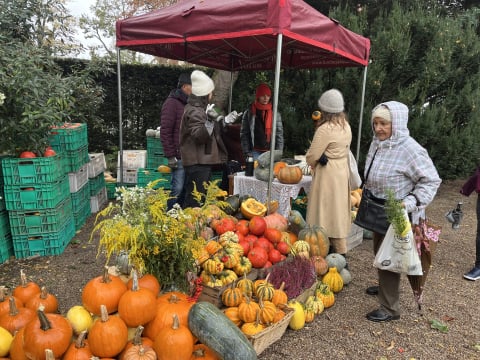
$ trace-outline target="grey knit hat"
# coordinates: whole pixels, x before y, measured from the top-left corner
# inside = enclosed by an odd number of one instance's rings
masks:
[[[320,110],[330,113],[339,113],[344,111],[344,101],[343,96],[339,90],[335,89],[330,89],[322,94],[318,101],[318,103]]]

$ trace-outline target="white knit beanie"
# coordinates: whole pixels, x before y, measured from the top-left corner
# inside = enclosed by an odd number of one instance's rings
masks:
[[[211,93],[215,88],[213,80],[207,75],[203,72],[199,70],[194,70],[191,75],[192,93],[197,96],[205,96]]]
[[[391,114],[389,110],[386,106],[382,105],[375,107],[374,110],[372,112],[372,120],[375,118],[381,118],[389,122],[391,122],[392,121]]]
[[[330,89],[322,94],[318,101],[318,105],[322,111],[330,113],[339,113],[344,111],[344,101],[343,96],[339,90],[335,89]]]

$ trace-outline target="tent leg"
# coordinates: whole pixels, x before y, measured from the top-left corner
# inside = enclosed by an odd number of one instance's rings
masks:
[[[120,52],[120,48],[117,48],[117,76],[118,98],[118,104],[119,126],[119,158],[120,162],[119,171],[121,173],[116,176],[119,177],[120,183],[123,187],[123,133],[122,104],[121,81],[121,65]]]
[[[278,107],[279,87],[281,61],[282,45],[283,37],[281,33],[279,33],[277,39],[276,61],[275,70],[274,90],[273,107],[273,115],[272,128],[270,150],[270,163],[269,178],[267,196],[267,208],[268,210],[271,199],[271,190],[273,179],[274,157],[275,144],[276,134],[276,126],[278,114],[277,111]]]
[[[359,120],[357,140],[356,159],[357,163],[359,163],[360,149],[361,138],[362,130],[363,115],[364,107],[365,92],[366,86],[367,72],[368,66],[365,66],[364,69],[362,92],[361,103]]]

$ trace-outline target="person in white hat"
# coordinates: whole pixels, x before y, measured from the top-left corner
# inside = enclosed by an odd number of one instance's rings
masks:
[[[227,150],[223,142],[221,134],[225,118],[216,112],[213,108],[213,104],[208,105],[212,98],[212,94],[215,87],[213,80],[206,74],[199,70],[194,70],[191,75],[192,92],[185,107],[180,129],[180,149],[183,165],[185,169],[185,179],[184,188],[185,196],[183,208],[200,206],[191,194],[195,187],[200,192],[205,193],[204,182],[210,181],[212,166],[226,163],[227,159]]]
[[[346,239],[351,229],[351,210],[349,177],[350,171],[349,163],[350,145],[352,138],[351,128],[344,110],[344,100],[340,91],[336,89],[330,89],[322,94],[318,101],[321,114],[315,122],[316,130],[309,149],[306,154],[306,161],[312,169],[312,183],[308,198],[306,220],[308,224],[320,226],[325,229],[330,240],[330,252],[334,252],[345,256],[347,252],[347,244]]]

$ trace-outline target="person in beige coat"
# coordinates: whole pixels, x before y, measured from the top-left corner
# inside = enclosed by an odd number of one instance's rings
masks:
[[[345,256],[347,249],[346,238],[351,230],[351,209],[349,175],[350,177],[349,164],[350,145],[352,138],[351,128],[344,110],[344,102],[342,93],[336,89],[330,89],[322,94],[318,102],[321,113],[320,119],[316,121],[316,130],[310,147],[306,155],[306,160],[312,171],[312,185],[309,193],[306,220],[308,225],[319,225],[325,229],[330,240],[331,246],[330,252],[335,252]]]

